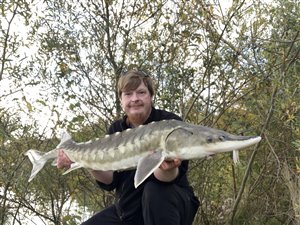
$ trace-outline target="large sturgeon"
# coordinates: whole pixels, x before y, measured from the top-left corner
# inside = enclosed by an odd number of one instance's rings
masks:
[[[233,151],[247,147],[257,143],[262,139],[258,136],[241,136],[233,135],[224,131],[199,125],[195,125],[177,120],[166,120],[158,122],[154,122],[147,125],[142,125],[136,128],[127,130],[103,137],[103,138],[92,141],[81,143],[74,142],[69,134],[63,133],[60,144],[54,149],[48,152],[44,153],[34,150],[29,150],[25,153],[33,164],[33,168],[29,180],[30,182],[42,168],[49,159],[56,159],[59,149],[63,149],[64,153],[74,162],[71,167],[65,174],[75,169],[83,168],[106,171],[110,170],[117,171],[136,168],[134,183],[136,188],[156,170],[164,160],[170,160],[176,158],[187,160],[206,157],[218,153]]]

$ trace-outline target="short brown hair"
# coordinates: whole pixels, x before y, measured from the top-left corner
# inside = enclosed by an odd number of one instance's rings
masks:
[[[118,94],[119,98],[121,98],[122,92],[130,91],[134,90],[143,82],[148,89],[151,96],[155,95],[154,94],[154,83],[150,76],[142,71],[136,70],[130,70],[121,76],[118,82]]]

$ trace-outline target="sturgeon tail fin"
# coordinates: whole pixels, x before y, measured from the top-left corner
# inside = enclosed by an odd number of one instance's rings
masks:
[[[28,157],[31,162],[33,166],[30,177],[28,181],[29,183],[37,174],[45,165],[48,160],[54,159],[52,165],[56,165],[57,163],[56,161],[59,149],[61,145],[65,142],[70,140],[72,138],[71,137],[66,131],[62,131],[61,136],[61,141],[59,145],[54,149],[48,152],[42,152],[35,150],[31,149],[27,151],[27,152],[23,154]]]
[[[56,158],[57,154],[57,151],[53,150],[49,152],[45,153],[35,150],[31,149],[24,154],[25,155],[29,158],[33,166],[30,177],[28,181],[29,183],[37,174],[44,166],[49,159]]]
[[[29,183],[37,174],[44,166],[47,161],[46,159],[43,159],[43,153],[39,151],[31,149],[24,154],[29,158],[33,166],[30,177],[28,181]]]

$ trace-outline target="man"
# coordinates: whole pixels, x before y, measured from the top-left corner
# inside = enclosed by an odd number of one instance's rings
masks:
[[[186,174],[188,167],[188,161],[182,161],[178,158],[171,161],[164,161],[158,169],[146,180],[137,188],[134,187],[134,180],[135,170],[130,170],[117,172],[109,171],[91,171],[97,182],[100,187],[106,190],[116,190],[117,198],[115,204],[98,213],[81,225],[191,225],[199,205],[198,199],[194,196],[193,191],[188,182]],[[131,70],[121,77],[118,83],[118,92],[122,108],[125,113],[123,118],[114,122],[109,129],[108,134],[124,131],[129,128],[133,128],[143,124],[147,124],[154,121],[173,119],[181,120],[181,118],[174,114],[163,110],[155,109],[152,103],[154,92],[154,87],[152,79],[147,75],[141,71]],[[67,157],[61,149],[58,159],[58,168],[70,167],[71,162]]]

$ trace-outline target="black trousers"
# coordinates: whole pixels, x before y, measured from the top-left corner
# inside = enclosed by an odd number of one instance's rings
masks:
[[[142,211],[136,213],[138,214],[131,218],[120,219],[114,205],[111,206],[96,214],[81,225],[191,225],[195,215],[199,206],[199,202],[190,191],[175,184],[164,184],[153,181],[148,181],[145,185],[142,200]]]

